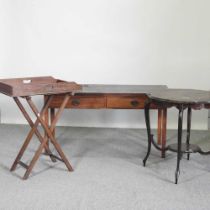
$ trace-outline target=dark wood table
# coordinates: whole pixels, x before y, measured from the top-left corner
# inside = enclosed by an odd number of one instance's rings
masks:
[[[197,152],[203,155],[207,155],[210,154],[210,151],[204,152],[198,145],[190,144],[191,117],[192,113],[192,109],[198,110],[204,108],[209,108],[210,102],[210,92],[206,91],[187,89],[166,89],[164,90],[154,91],[147,95],[148,99],[145,105],[145,117],[147,129],[148,139],[148,146],[147,153],[143,161],[143,165],[145,166],[151,150],[151,144],[157,149],[163,151],[169,150],[177,153],[177,165],[175,175],[175,184],[179,183],[178,182],[178,178],[180,173],[180,161],[183,154],[186,153],[187,157],[188,161],[191,153]],[[177,108],[179,112],[178,115],[178,128],[177,143],[169,145],[165,148],[161,147],[154,141],[153,134],[151,133],[150,122],[150,116],[149,114],[151,106],[155,106],[159,108],[166,109],[173,107]],[[183,113],[186,108],[187,110],[187,135],[186,142],[182,144],[182,135],[183,127],[182,129],[183,119]]]
[[[153,91],[161,91],[167,89],[167,86],[161,85],[109,85],[87,84],[81,84],[82,89],[76,92],[70,99],[65,108],[68,109],[135,109],[137,110],[144,109],[146,99],[148,99],[147,94]],[[151,106],[152,109],[158,109],[158,144],[161,144],[163,148],[165,148],[166,140],[166,119],[167,109],[158,107],[154,103]],[[53,121],[55,113],[55,109],[60,107],[64,97],[64,95],[60,94],[55,96],[49,106],[50,112],[46,112],[45,118],[47,122]],[[162,157],[166,156],[165,155],[165,150],[162,151]]]

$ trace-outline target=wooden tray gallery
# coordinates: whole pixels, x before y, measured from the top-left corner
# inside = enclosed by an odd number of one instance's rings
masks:
[[[46,77],[34,77],[22,78],[2,79],[0,81],[0,92],[12,97],[24,96],[41,95],[59,94],[62,93],[73,92],[81,89],[81,86],[74,82],[69,82],[53,78],[54,77],[48,76]]]

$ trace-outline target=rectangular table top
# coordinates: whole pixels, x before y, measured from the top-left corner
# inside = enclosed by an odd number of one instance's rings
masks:
[[[82,87],[83,88],[76,93],[92,94],[145,94],[155,90],[160,90],[167,89],[167,86],[163,85],[118,85],[100,84],[81,84]]]

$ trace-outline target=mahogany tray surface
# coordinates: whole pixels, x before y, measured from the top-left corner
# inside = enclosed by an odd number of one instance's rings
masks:
[[[29,77],[21,78],[1,79],[0,82],[0,92],[12,97],[20,97],[36,95],[44,95],[57,94],[70,92],[74,92],[80,90],[81,90],[81,86],[74,82],[69,82],[53,78],[53,77],[49,76],[45,76],[43,77]]]

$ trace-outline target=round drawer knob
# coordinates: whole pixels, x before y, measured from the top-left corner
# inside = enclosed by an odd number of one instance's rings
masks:
[[[133,107],[137,107],[139,104],[139,102],[137,100],[133,100],[130,102]]]
[[[73,99],[71,104],[74,106],[78,106],[80,103],[81,102],[77,99]]]

